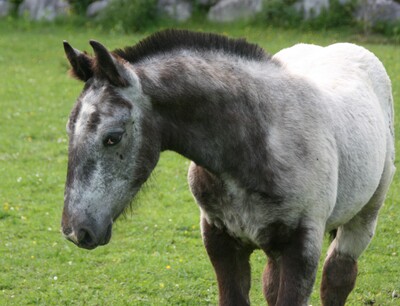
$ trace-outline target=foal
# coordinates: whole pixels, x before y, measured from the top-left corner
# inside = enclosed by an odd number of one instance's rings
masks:
[[[313,288],[324,232],[336,232],[324,265],[321,292],[322,304],[326,306],[343,305],[354,286],[357,274],[357,259],[366,248],[374,233],[378,212],[384,200],[394,172],[393,104],[390,81],[381,62],[369,50],[350,44],[337,44],[326,47],[300,44],[282,51],[271,57],[256,45],[218,35],[174,30],[167,30],[153,35],[134,46],[110,52],[97,41],[91,41],[94,57],[79,51],[64,42],[65,51],[72,68],[72,75],[86,84],[71,113],[67,127],[69,138],[69,156],[62,227],[65,237],[81,247],[89,249],[109,243],[113,223],[127,206],[155,167],[162,150],[173,150],[192,160],[188,176],[191,190],[201,210],[201,226],[204,243],[218,279],[220,305],[249,305],[250,273],[249,257],[254,249],[262,249],[269,258],[263,277],[264,295],[269,305],[289,306],[306,305]]]

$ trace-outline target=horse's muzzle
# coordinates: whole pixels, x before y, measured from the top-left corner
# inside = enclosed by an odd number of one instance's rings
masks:
[[[91,250],[99,246],[108,244],[111,238],[112,232],[112,223],[110,223],[107,228],[104,234],[100,235],[96,235],[96,234],[90,227],[84,226],[73,229],[69,227],[62,227],[62,232],[65,238],[75,244],[79,247]]]

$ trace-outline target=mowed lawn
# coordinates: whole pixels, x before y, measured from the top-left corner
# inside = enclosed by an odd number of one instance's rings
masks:
[[[81,83],[68,77],[66,72],[68,68],[61,43],[65,38],[76,48],[89,50],[88,39],[97,39],[111,49],[135,43],[146,34],[124,35],[63,26],[31,26],[25,23],[16,28],[1,21],[0,26],[0,268],[0,305],[217,305],[217,287],[214,274],[202,244],[199,229],[199,211],[188,190],[186,174],[189,161],[173,153],[163,153],[159,165],[129,214],[116,223],[110,244],[91,251],[80,249],[63,239],[60,233],[60,225],[67,160],[67,139],[65,127],[69,112],[82,87]],[[380,217],[375,238],[359,261],[359,274],[356,287],[348,301],[348,305],[400,305],[400,177],[397,173]],[[364,43],[356,37],[338,32],[306,33],[284,30],[225,26],[214,30],[236,37],[244,36],[250,41],[258,43],[271,53],[299,42],[307,42],[325,45],[339,41],[358,41],[376,54],[383,62],[392,80],[396,112],[396,133],[400,136],[400,49],[399,45]],[[264,305],[261,289],[261,276],[265,261],[263,253],[256,251],[252,257],[253,280],[251,298],[253,305]],[[310,304],[320,305],[319,294],[320,270]],[[200,27],[192,29],[213,30],[210,26]]]

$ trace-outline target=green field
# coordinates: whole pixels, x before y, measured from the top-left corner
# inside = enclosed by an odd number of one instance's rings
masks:
[[[117,222],[110,245],[90,251],[80,249],[63,239],[60,233],[60,225],[67,160],[67,140],[65,126],[69,112],[83,85],[68,77],[66,72],[68,68],[62,48],[62,40],[66,39],[76,48],[89,50],[88,39],[97,39],[111,49],[133,44],[145,35],[126,35],[102,32],[88,28],[81,29],[68,26],[41,25],[33,27],[28,24],[17,25],[0,22],[0,288],[0,305],[217,305],[217,288],[213,270],[202,245],[199,229],[199,211],[188,190],[186,175],[188,161],[174,153],[164,153],[150,181],[139,197],[131,213]],[[397,173],[380,217],[375,238],[359,262],[359,273],[356,288],[349,297],[348,305],[400,305],[400,177]],[[193,29],[218,31],[235,37],[243,36],[259,44],[271,53],[299,42],[305,42],[325,45],[339,41],[357,42],[373,51],[384,63],[392,80],[397,112],[396,131],[400,136],[400,49],[399,45],[369,43],[357,36],[339,32],[302,33],[292,30],[261,28],[221,26],[217,28],[192,26]],[[266,259],[260,251],[252,255],[253,280],[251,298],[253,305],[264,305],[261,289],[261,275]],[[310,304],[319,305],[320,271]]]

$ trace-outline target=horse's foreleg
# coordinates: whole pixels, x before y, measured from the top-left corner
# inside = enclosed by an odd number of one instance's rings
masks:
[[[270,306],[304,306],[308,305],[308,300],[312,291],[318,265],[324,232],[324,227],[321,225],[314,225],[310,223],[294,230],[286,231],[291,234],[287,236],[280,236],[279,232],[277,238],[272,238],[271,243],[265,245],[264,251],[272,257],[269,261],[264,277],[265,292],[264,293]]]
[[[240,244],[237,240],[233,238],[224,231],[219,229],[214,226],[209,224],[204,218],[202,222],[203,240],[208,254],[216,273],[219,289],[219,306],[229,306],[234,305],[239,306],[250,305],[249,299],[250,281],[250,269],[249,258],[254,248],[246,247]]]
[[[263,292],[268,305],[273,306],[275,305],[277,300],[279,288],[280,276],[280,265],[279,261],[275,259],[269,258],[263,274]]]

